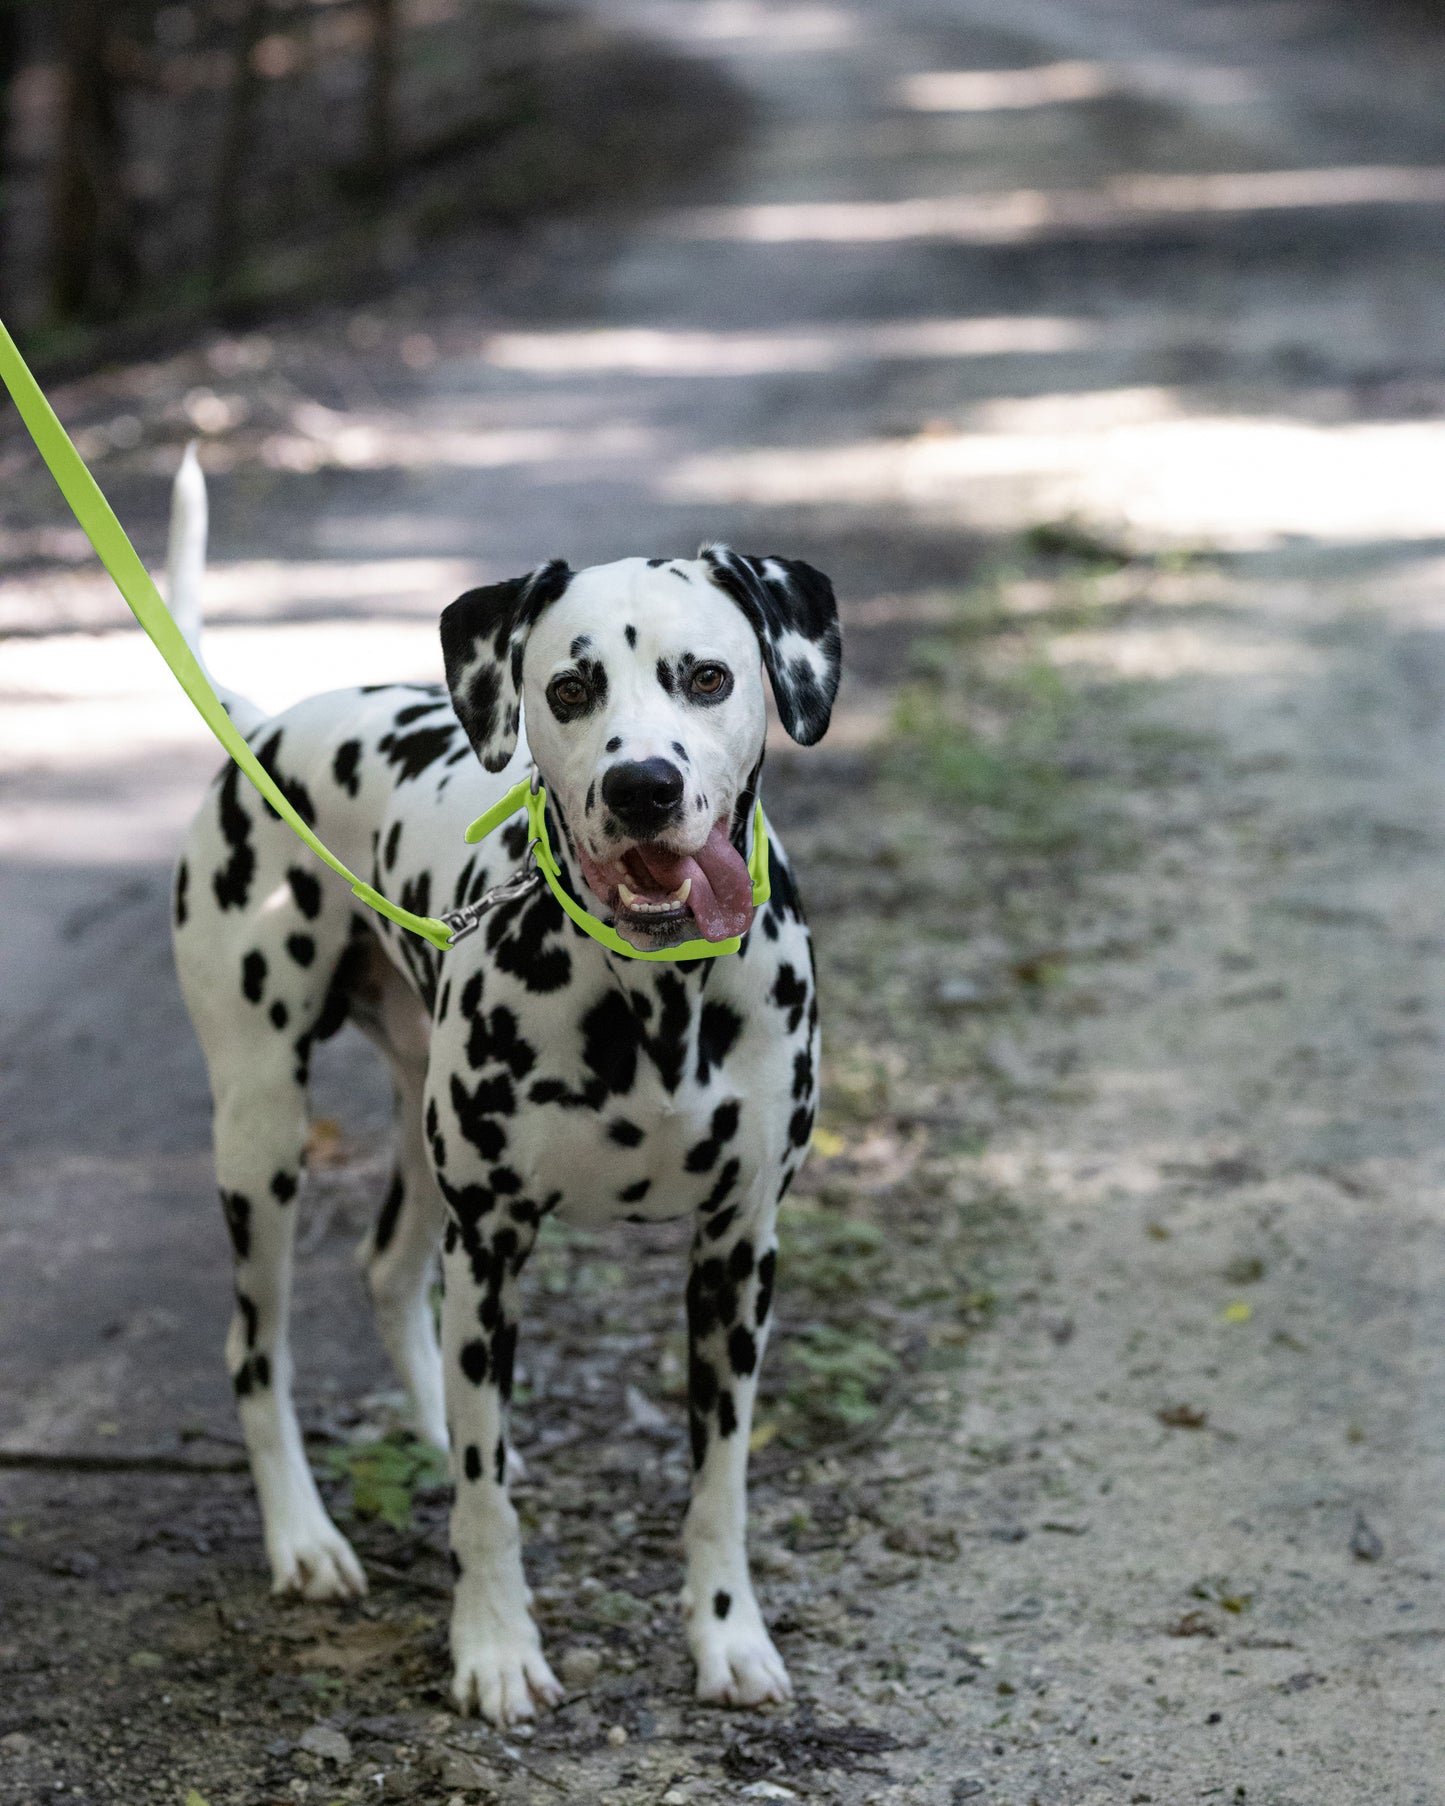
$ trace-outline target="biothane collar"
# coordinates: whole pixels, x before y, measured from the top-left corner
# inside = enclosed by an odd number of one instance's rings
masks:
[[[609,951],[627,958],[658,961],[685,961],[733,954],[741,948],[741,936],[715,942],[699,938],[670,947],[645,952],[631,945],[610,926],[583,908],[561,883],[561,869],[551,849],[546,822],[547,792],[535,770],[529,779],[521,780],[464,831],[466,843],[477,844],[525,806],[528,824],[528,851],[560,906],[576,925]],[[748,863],[755,909],[767,901],[770,895],[769,843],[762,804],[755,802],[753,841]]]

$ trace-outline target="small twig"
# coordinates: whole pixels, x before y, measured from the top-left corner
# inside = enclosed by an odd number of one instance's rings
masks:
[[[368,1571],[428,1596],[451,1601],[453,1595],[453,1587],[415,1575],[409,1570],[402,1569],[367,1555],[365,1562]]]
[[[207,1460],[160,1453],[107,1453],[0,1449],[0,1470],[18,1470],[107,1473],[116,1472],[154,1472],[184,1474],[238,1473],[246,1471],[248,1464],[244,1457]]]

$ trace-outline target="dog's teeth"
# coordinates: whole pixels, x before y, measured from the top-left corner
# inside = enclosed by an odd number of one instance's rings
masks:
[[[633,908],[637,902],[636,896],[625,883],[619,883],[619,895],[624,907]]]
[[[687,902],[693,881],[689,878],[683,881],[676,891],[672,893],[670,899],[672,903],[682,904]]]

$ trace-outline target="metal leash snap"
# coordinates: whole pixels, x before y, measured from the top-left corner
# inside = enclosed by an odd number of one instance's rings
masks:
[[[535,839],[529,843],[518,870],[483,894],[481,898],[454,911],[444,912],[439,918],[451,931],[453,945],[477,930],[484,915],[499,903],[524,894],[540,881],[542,874],[536,863],[534,850],[539,843]]]

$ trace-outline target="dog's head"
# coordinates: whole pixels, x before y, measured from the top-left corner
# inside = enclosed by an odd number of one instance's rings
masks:
[[[712,545],[695,560],[628,559],[574,573],[558,561],[516,580],[469,592],[443,611],[441,629],[446,675],[456,713],[485,768],[500,772],[514,755],[523,710],[530,750],[575,849],[585,885],[625,939],[645,951],[697,937],[717,941],[746,931],[752,919],[751,886],[742,850],[767,726],[762,672],[766,668],[783,726],[796,741],[811,746],[826,730],[839,677],[840,631],[829,579],[800,561],[742,556]]]

